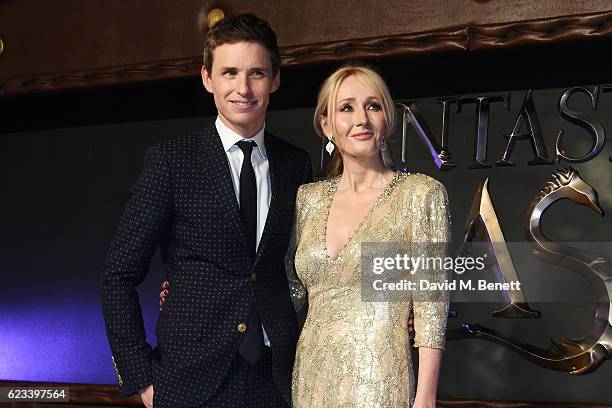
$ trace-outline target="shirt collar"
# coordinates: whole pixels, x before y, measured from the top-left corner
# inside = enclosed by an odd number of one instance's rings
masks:
[[[236,145],[236,143],[242,140],[253,140],[257,145],[257,150],[262,159],[267,160],[267,154],[264,141],[265,125],[251,138],[244,138],[226,126],[218,115],[215,125],[225,151],[228,152],[233,149],[239,149]]]

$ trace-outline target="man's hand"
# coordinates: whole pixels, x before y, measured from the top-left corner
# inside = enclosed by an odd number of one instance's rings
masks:
[[[140,396],[146,408],[153,408],[153,398],[154,394],[153,385],[151,385],[146,388],[140,391]]]
[[[167,280],[163,282],[162,286],[162,290],[160,293],[160,311],[162,311],[164,302],[165,302],[167,296],[168,296],[169,283]]]
[[[412,341],[413,340],[415,336],[414,325],[414,318],[412,312],[409,317],[408,324],[408,331],[409,337]]]

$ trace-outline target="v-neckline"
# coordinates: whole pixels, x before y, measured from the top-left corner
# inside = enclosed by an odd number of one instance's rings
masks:
[[[396,183],[399,176],[400,172],[396,171],[394,175],[388,183],[387,183],[369,209],[354,229],[353,232],[337,254],[335,258],[332,257],[328,249],[327,240],[327,233],[330,209],[334,199],[341,176],[331,179],[327,197],[326,210],[324,221],[322,241],[325,257],[332,263],[336,263],[341,257],[361,228],[370,215],[378,206],[383,199]]]

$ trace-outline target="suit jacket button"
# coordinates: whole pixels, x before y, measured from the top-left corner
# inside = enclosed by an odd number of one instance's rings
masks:
[[[254,273],[252,273],[251,278],[251,279],[254,283],[257,279],[257,275],[254,271]]]
[[[247,332],[246,331],[247,327],[246,324],[242,323],[240,323],[237,327],[238,331],[241,333]]]

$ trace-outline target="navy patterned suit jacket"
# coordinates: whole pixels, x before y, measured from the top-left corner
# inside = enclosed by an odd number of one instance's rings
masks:
[[[105,261],[102,288],[103,309],[107,332],[122,396],[134,393],[150,384],[154,385],[156,406],[198,405],[203,403],[213,394],[224,378],[243,336],[237,328],[240,323],[247,322],[253,299],[272,346],[274,380],[284,400],[290,401],[291,375],[299,329],[289,292],[284,263],[294,215],[296,191],[301,184],[312,181],[312,168],[306,152],[266,132],[265,140],[269,163],[272,195],[267,219],[254,264],[249,261],[247,244],[226,156],[215,126],[213,122],[205,128],[184,137],[154,145],[147,150],[143,171],[131,191],[129,200]],[[158,347],[154,351],[146,340],[136,287],[144,280],[152,257],[159,245],[170,283],[170,290],[157,324]]]

